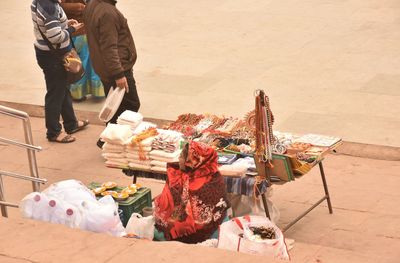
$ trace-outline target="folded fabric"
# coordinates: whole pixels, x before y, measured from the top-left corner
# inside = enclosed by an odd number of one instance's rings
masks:
[[[223,165],[219,167],[218,168],[218,169],[223,176],[236,176],[238,177],[245,176],[247,171],[247,167],[243,165]]]
[[[134,134],[138,134],[148,129],[153,127],[153,128],[157,127],[157,125],[153,123],[144,121],[143,120],[133,132]]]
[[[152,166],[151,169],[152,171],[161,172],[167,172],[167,168],[165,167]]]
[[[127,145],[127,147],[125,149],[126,152],[135,153],[137,153],[139,151],[139,147],[135,146]],[[147,153],[151,152],[152,148],[148,146],[145,146],[141,149],[145,152],[149,152]]]
[[[123,162],[117,161],[119,160],[115,160],[109,159],[111,160],[108,160],[104,163],[107,165],[117,165],[121,166],[128,167],[128,162],[127,160]]]
[[[118,118],[117,123],[117,124],[124,125],[128,125],[130,126],[132,131],[134,131],[136,129],[139,124],[140,123],[134,123],[122,120],[119,120]]]
[[[126,157],[126,153],[122,152],[124,153],[102,153],[102,156],[107,159],[115,158],[122,159]]]
[[[152,137],[150,137],[145,139],[140,142],[140,143],[142,146],[143,147],[151,147],[152,144],[155,138],[154,136]],[[136,144],[129,143],[128,146],[131,147],[138,147],[138,145]],[[129,140],[131,141],[136,137],[134,136]]]
[[[120,150],[122,149],[102,149],[102,153],[124,153],[125,151],[124,149]]]
[[[104,142],[103,148],[102,146],[103,151],[108,152],[120,151],[123,152],[125,148],[124,145],[117,144],[113,144],[106,142],[105,144]]]
[[[181,150],[178,150],[172,153],[168,153],[164,151],[158,150],[154,150],[150,152],[150,156],[153,157],[171,158],[175,158],[179,156],[181,152]]]
[[[132,137],[133,133],[129,125],[122,125],[109,123],[105,129],[101,134],[100,137],[103,141],[114,144],[118,144],[123,145],[128,141],[130,137]]]
[[[167,166],[167,162],[160,161],[156,160],[151,160],[150,164],[153,166],[162,167],[166,168]]]
[[[178,162],[179,160],[179,156],[174,158],[166,158],[155,156],[151,157],[149,157],[153,160],[164,162],[170,163],[173,162]]]
[[[130,159],[139,160],[140,160],[140,158],[144,157],[142,156],[141,156],[137,153],[126,153],[126,158]],[[145,160],[150,160],[150,156],[147,154],[143,155],[145,156]]]
[[[143,165],[135,163],[130,162],[129,165],[130,168],[134,168],[144,170],[150,170],[151,168],[151,166],[149,165]]]
[[[106,167],[112,168],[116,168],[121,169],[129,168],[130,167],[126,164],[122,164],[124,165],[121,164],[107,163],[106,164],[105,162]]]
[[[141,165],[147,166],[151,166],[151,160],[147,160],[143,161],[138,159],[129,159],[129,163]]]
[[[143,118],[143,115],[140,113],[128,110],[126,110],[117,118],[120,120],[121,120],[134,123],[138,123],[142,122]]]

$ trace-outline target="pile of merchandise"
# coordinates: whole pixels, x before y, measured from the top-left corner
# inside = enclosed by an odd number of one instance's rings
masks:
[[[209,114],[196,114],[190,113],[181,115],[173,122],[161,129],[157,128],[155,124],[143,121],[143,116],[139,113],[127,111],[120,115],[116,124],[109,124],[101,135],[101,139],[106,142],[103,147],[103,156],[106,160],[106,166],[115,168],[132,169],[165,173],[167,162],[177,162],[181,151],[180,146],[182,141],[192,140],[204,143],[216,149],[219,156],[220,172],[225,176],[252,176],[257,175],[256,166],[253,158],[257,152],[256,147],[257,142],[256,127],[256,111],[249,112],[242,118],[220,116]],[[263,128],[270,136],[266,142],[269,147],[261,146],[269,151],[260,152],[261,160],[268,156],[267,160],[272,166],[277,159],[286,158],[294,173],[300,175],[307,173],[333,146],[341,142],[338,138],[309,134],[302,136],[296,136],[292,134],[272,131],[271,127],[273,120],[272,114],[265,122],[269,128]],[[268,107],[262,107],[257,113],[262,116],[262,111]],[[273,176],[274,181],[284,179]],[[263,137],[257,140],[263,141]]]
[[[167,162],[177,162],[181,151],[179,146],[183,139],[183,135],[178,132],[161,129],[157,129],[155,124],[149,122],[143,121],[143,116],[139,113],[129,111],[125,111],[120,115],[116,124],[108,124],[99,137],[105,142],[102,149],[102,155],[106,161],[105,163],[107,167],[116,168],[129,169],[129,168],[149,171],[166,172]]]

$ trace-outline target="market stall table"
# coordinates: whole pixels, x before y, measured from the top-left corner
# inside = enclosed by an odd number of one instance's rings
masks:
[[[226,187],[227,193],[230,193],[239,195],[254,196],[254,188],[257,191],[256,196],[260,196],[264,207],[266,216],[270,219],[270,215],[266,200],[266,194],[268,186],[275,183],[273,179],[269,184],[267,180],[257,180],[256,177],[250,176],[238,177],[224,176],[224,180]],[[325,195],[315,203],[308,209],[284,227],[283,226],[282,232],[286,231],[320,204],[326,200],[327,202],[329,213],[332,214],[333,212],[327,183],[323,166],[323,158],[313,164],[312,168],[310,170],[317,166],[319,167],[320,174],[322,181]],[[124,168],[126,169],[122,169],[123,173],[128,176],[133,177],[133,183],[136,183],[138,177],[145,178],[150,178],[165,181],[167,177],[166,173],[154,172],[155,171]],[[280,181],[277,185],[281,185],[287,182]],[[111,167],[115,169],[119,167]]]

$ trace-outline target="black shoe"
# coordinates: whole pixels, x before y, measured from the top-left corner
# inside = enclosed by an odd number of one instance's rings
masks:
[[[98,139],[97,143],[96,143],[99,148],[102,149],[102,148],[105,143],[106,142],[104,142],[99,139]]]

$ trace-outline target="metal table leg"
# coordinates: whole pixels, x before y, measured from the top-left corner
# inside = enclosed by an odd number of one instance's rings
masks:
[[[323,167],[322,160],[319,164],[320,172],[324,188],[326,198],[329,211],[330,215],[331,213],[332,215],[333,211],[332,207],[329,193],[327,184]]]
[[[261,196],[263,204],[265,211],[266,216],[269,220],[270,218],[271,220],[268,207],[265,194],[264,192],[262,195],[261,193]]]
[[[319,200],[319,201],[314,204],[308,209],[291,222],[282,229],[282,233],[286,231],[301,219],[307,215],[310,212],[324,201],[326,200],[328,205],[329,213],[332,214],[333,212],[329,193],[327,184],[323,167],[322,161],[319,162],[320,173],[323,184],[325,194],[326,195]]]

